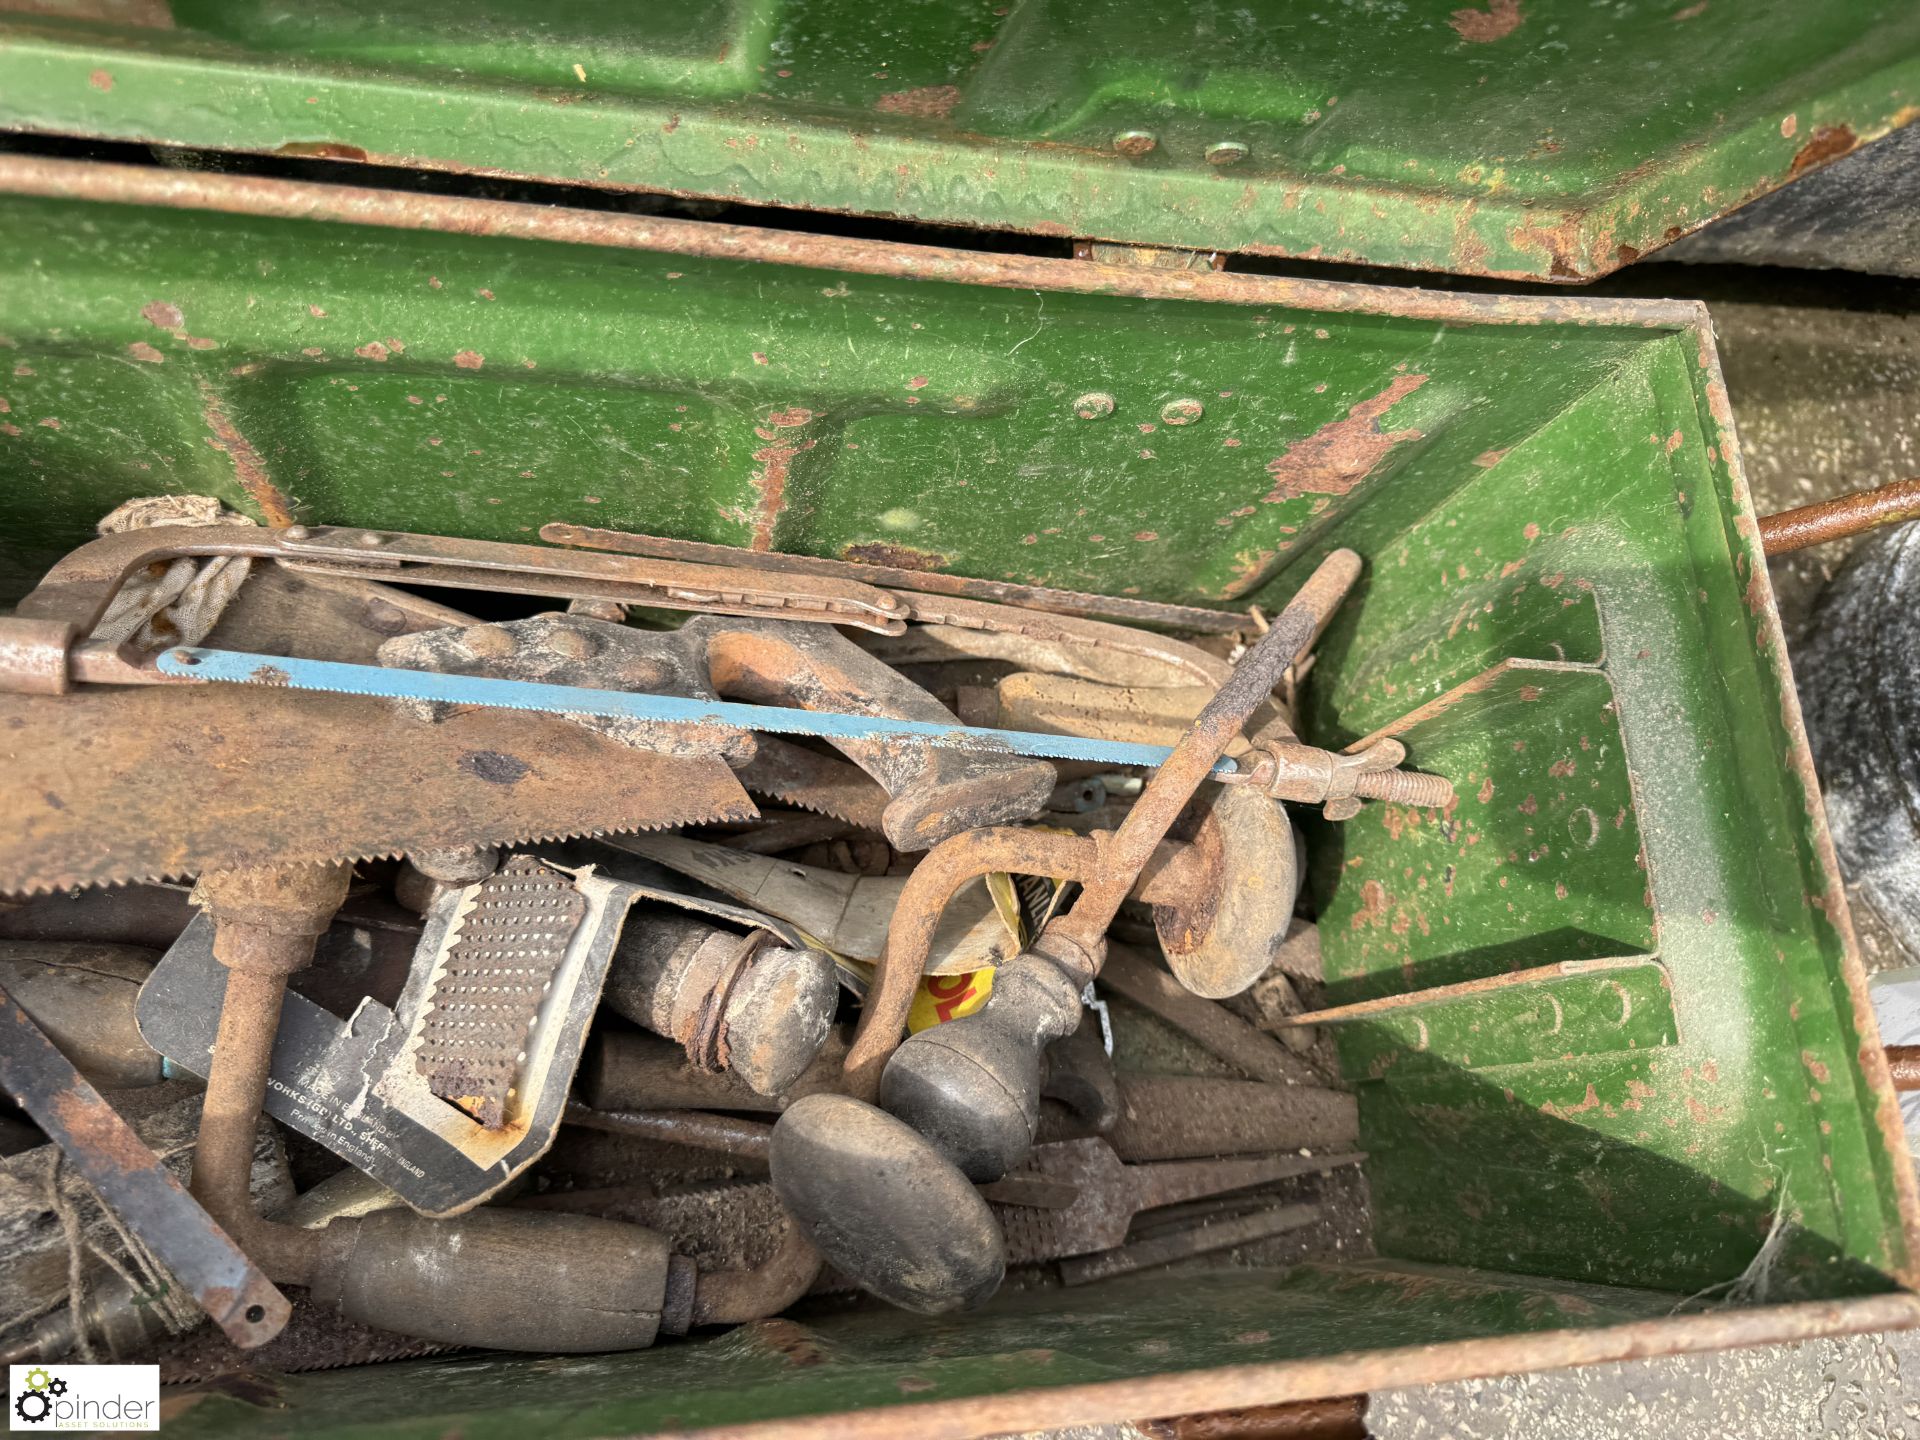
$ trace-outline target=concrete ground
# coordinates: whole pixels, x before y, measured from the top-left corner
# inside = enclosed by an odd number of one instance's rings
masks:
[[[1763,513],[1920,474],[1920,287],[1855,277],[1801,277],[1778,271],[1697,271],[1665,265],[1627,274],[1612,288],[1709,300],[1751,485]],[[1920,1330],[1374,1393],[1367,1417],[1372,1434],[1383,1440],[1635,1440],[1648,1435],[1778,1440],[1920,1440]],[[1845,557],[1846,545],[1834,545],[1775,560],[1772,576],[1790,644],[1800,637],[1821,586]],[[1853,906],[1869,971],[1900,964],[1884,927],[1855,896]]]

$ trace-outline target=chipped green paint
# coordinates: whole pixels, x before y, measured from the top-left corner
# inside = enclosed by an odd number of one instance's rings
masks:
[[[1224,11],[1130,0],[961,0],[875,12],[850,0],[719,0],[618,10],[493,0],[411,18],[363,0],[257,5],[197,0],[172,5],[169,27],[146,27],[138,4],[115,26],[19,17],[0,27],[0,127],[231,150],[358,159],[1163,246],[1329,259],[1524,278],[1591,278],[1920,114],[1920,12],[1906,0],[1631,0],[1600,6],[1539,0],[1415,0],[1373,9],[1260,0]]]
[[[975,257],[967,282],[889,277],[866,250],[837,270],[530,239],[497,239],[220,213],[214,182],[199,213],[13,196],[0,211],[0,573],[14,594],[116,502],[148,491],[212,491],[256,515],[521,540],[555,518],[825,555],[919,556],[953,572],[1204,603],[1230,594],[1272,608],[1331,546],[1354,546],[1367,574],[1323,641],[1302,710],[1308,736],[1342,744],[1389,730],[1460,789],[1448,813],[1374,806],[1343,827],[1305,818],[1332,1000],[1358,1002],[1576,961],[1645,957],[1664,974],[1671,1024],[1609,1035],[1592,986],[1575,1045],[1484,1051],[1469,1039],[1358,1086],[1380,1248],[1396,1260],[1521,1272],[1497,1298],[1465,1304],[1442,1283],[1240,1276],[1007,1298],[1012,1310],[937,1323],[845,1315],[820,1319],[819,1366],[738,1368],[765,1330],[613,1360],[416,1367],[379,1383],[394,1407],[364,1433],[505,1433],[563,1393],[576,1434],[793,1415],[935,1398],[1237,1365],[1258,1333],[1275,1359],[1495,1333],[1515,1344],[1479,1367],[1530,1364],[1522,1330],[1643,1318],[1741,1274],[1780,1214],[1787,1242],[1769,1273],[1770,1299],[1871,1296],[1911,1274],[1912,1179],[1891,1098],[1858,1059],[1864,1001],[1704,312],[1690,305],[1446,296],[1229,275],[1161,277],[1130,295],[1093,265]],[[326,1433],[344,1378],[289,1381],[285,1429]],[[196,1407],[207,1434],[257,1419],[225,1398]],[[1561,1303],[1545,1276],[1604,1288]],[[1368,1069],[1358,1031],[1346,1063]]]
[[[1656,954],[1669,976],[1679,1043],[1645,1055],[1544,1056],[1494,1069],[1391,1070],[1360,1093],[1382,1249],[1422,1259],[1689,1290],[1733,1281],[1781,1212],[1787,1243],[1770,1276],[1773,1298],[1841,1293],[1863,1284],[1862,1266],[1897,1272],[1910,1264],[1903,1240],[1865,1212],[1893,1204],[1905,1177],[1883,1159],[1885,1101],[1861,1090],[1834,881],[1792,695],[1735,460],[1737,447],[1704,333],[1651,340],[1628,362],[1464,483],[1405,513],[1370,506],[1337,536],[1373,559],[1360,603],[1334,624],[1311,695],[1307,729],[1346,740],[1382,728],[1405,734],[1416,763],[1455,776],[1457,806],[1420,824],[1379,806],[1334,833],[1320,824],[1309,834],[1327,975],[1335,999],[1404,993],[1566,959]],[[1441,716],[1405,726],[1394,715],[1426,705],[1437,682],[1484,662],[1489,641],[1461,613],[1500,627],[1520,586],[1555,597],[1499,644],[1534,661],[1494,671]],[[1550,619],[1556,605],[1567,618],[1564,661]],[[1366,1064],[1365,1043],[1356,1036],[1348,1063]],[[1347,672],[1347,654],[1374,657]]]
[[[269,1414],[274,1434],[297,1440],[349,1435],[357,1440],[514,1440],[531,1432],[558,1440],[745,1424],[830,1411],[880,1409],[1154,1375],[1173,1366],[1248,1365],[1404,1344],[1406,1316],[1433,1310],[1447,1340],[1610,1325],[1655,1318],[1672,1309],[1672,1295],[1494,1276],[1464,1276],[1366,1261],[1353,1266],[1303,1266],[1279,1283],[1271,1273],[1188,1274],[1172,1286],[1164,1276],[1139,1276],[1072,1292],[1078,1321],[1064,1330],[1051,1319],[1059,1292],[1004,1294],[981,1314],[935,1319],[897,1312],[825,1313],[761,1322],[694,1344],[667,1342],[654,1351],[625,1355],[552,1357],[533,1364],[504,1363],[497,1357],[447,1359],[264,1379],[229,1394],[207,1393],[165,1421],[168,1433],[206,1440],[256,1436]],[[910,1410],[890,1418],[895,1434],[927,1433]]]
[[[0,300],[0,465],[59,483],[0,494],[0,522],[15,528],[0,592],[15,593],[121,495],[156,488],[279,495],[305,519],[521,540],[552,519],[823,554],[932,555],[959,573],[1202,602],[1255,597],[1290,556],[1414,465],[1471,472],[1470,457],[1513,439],[1515,420],[1484,397],[1526,390],[1539,408],[1569,402],[1644,340],[1629,328],[1587,333],[1563,364],[1545,367],[1483,330],[1432,323],[1392,328],[1265,306],[1170,301],[1123,305],[1097,295],[887,281],[822,271],[447,236],[413,244],[373,231],[333,226],[325,254],[302,249],[307,230],[288,221],[218,221],[154,210],[122,212],[16,197],[0,213],[7,292]],[[1273,469],[1333,429],[1348,437],[1338,493],[1277,488]],[[1083,421],[1075,402],[1094,389],[1114,396],[1113,413]],[[1185,398],[1203,401],[1199,421],[1168,426],[1161,412]],[[244,431],[246,447],[220,438],[221,423]],[[1354,450],[1379,452],[1371,469],[1350,463]]]

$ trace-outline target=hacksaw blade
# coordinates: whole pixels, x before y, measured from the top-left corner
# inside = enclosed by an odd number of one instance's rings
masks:
[[[463,710],[436,724],[416,720],[391,700],[258,686],[195,686],[80,690],[61,696],[0,694],[0,888],[2,895],[180,877],[215,869],[376,858],[427,848],[524,843],[608,833],[753,820],[759,812],[720,759],[667,757],[632,749],[552,715],[494,709]]]

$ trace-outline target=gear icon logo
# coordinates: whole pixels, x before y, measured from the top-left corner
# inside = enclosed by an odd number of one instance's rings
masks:
[[[19,1419],[24,1423],[35,1424],[45,1421],[51,1413],[53,1400],[50,1394],[43,1390],[29,1389],[22,1392],[15,1401],[14,1410]],[[33,1408],[37,1404],[37,1410]]]
[[[68,1386],[64,1379],[53,1377],[47,1369],[36,1366],[26,1372],[23,1378],[25,1388],[15,1399],[13,1409],[19,1420],[26,1424],[40,1424],[50,1419],[54,1400],[66,1394]]]

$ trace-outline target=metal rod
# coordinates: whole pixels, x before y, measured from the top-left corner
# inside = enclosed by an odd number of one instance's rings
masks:
[[[290,1303],[209,1212],[202,1208],[4,990],[0,988],[0,1088],[41,1126],[74,1168],[167,1269],[190,1289],[195,1299],[239,1348],[254,1349],[278,1335],[290,1316]]]
[[[965,885],[994,871],[1084,880],[1098,860],[1098,846],[1089,838],[1014,827],[986,827],[963,832],[932,848],[910,873],[895,904],[883,950],[845,1060],[848,1093],[867,1100],[877,1093],[881,1073],[897,1045],[948,900]]]
[[[567,1124],[605,1132],[694,1147],[763,1162],[768,1158],[773,1127],[770,1123],[693,1110],[601,1111],[570,1103],[563,1118]]]
[[[1327,556],[1274,620],[1267,634],[1250,648],[1158,769],[1111,839],[1102,846],[1098,875],[1084,880],[1082,894],[1069,911],[1049,922],[1047,929],[1091,952],[1101,941],[1141,871],[1202,782],[1220,766],[1225,751],[1287,671],[1302,656],[1361,574],[1361,559],[1352,550],[1339,549]]]
[[[1920,518],[1920,477],[1895,481],[1872,490],[1859,491],[1760,518],[1759,531],[1764,553],[1771,557],[1858,534],[1875,527]]]
[[[1231,634],[1251,629],[1252,623],[1244,612],[1219,612],[1191,606],[1077,592],[871,563],[762,551],[550,521],[540,529],[540,538],[546,542],[658,559],[749,567],[777,573],[849,580],[914,592],[978,599],[1060,614],[1154,625],[1202,633]]]

